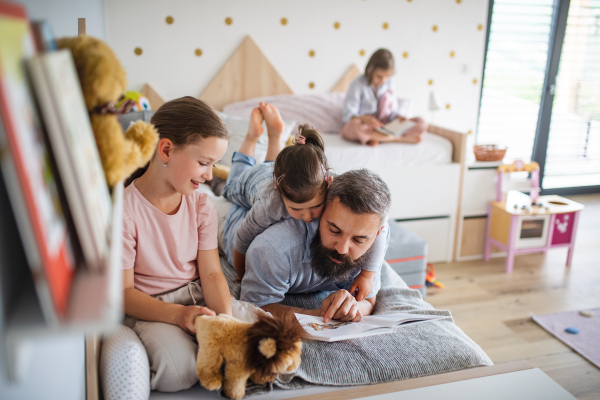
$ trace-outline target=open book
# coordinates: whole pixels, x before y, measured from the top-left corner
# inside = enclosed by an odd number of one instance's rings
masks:
[[[398,119],[394,119],[393,121],[387,124],[380,128],[374,129],[378,132],[398,137],[416,125],[415,121],[406,120],[401,123]]]
[[[446,316],[403,313],[395,313],[393,314],[364,316],[360,322],[344,322],[333,320],[328,323],[323,323],[323,318],[300,314],[295,314],[298,321],[302,326],[306,332],[309,339],[330,342],[382,334],[393,332],[395,327],[406,324],[434,320],[444,318]]]

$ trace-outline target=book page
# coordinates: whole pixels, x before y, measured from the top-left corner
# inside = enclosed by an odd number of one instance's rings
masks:
[[[411,128],[417,124],[413,121],[407,120],[401,122],[397,119],[394,119],[393,121],[387,124],[383,128],[387,131],[386,133],[391,132],[394,136],[398,137]]]
[[[404,313],[394,313],[392,314],[364,316],[360,322],[344,322],[336,320],[332,320],[327,323],[323,323],[323,318],[299,314],[295,314],[298,321],[311,339],[323,341],[336,341],[368,336],[392,332],[396,326],[416,322],[422,322],[444,318],[446,316]]]
[[[392,328],[387,328],[362,322],[345,322],[333,320],[327,323],[323,323],[323,318],[319,317],[310,316],[302,314],[295,314],[298,321],[308,334],[311,339],[323,341],[335,341],[361,337],[381,333],[376,331],[382,330],[382,333],[391,332]]]

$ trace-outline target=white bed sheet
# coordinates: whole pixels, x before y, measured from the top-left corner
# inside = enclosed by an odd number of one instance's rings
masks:
[[[423,140],[420,144],[389,143],[381,144],[375,147],[365,146],[342,139],[338,133],[329,133],[324,135],[325,143],[325,151],[330,167],[338,174],[354,169],[367,168],[376,172],[383,169],[405,167],[414,167],[428,165],[448,164],[452,162],[452,155],[453,147],[451,142],[447,139],[431,133],[425,133]]]

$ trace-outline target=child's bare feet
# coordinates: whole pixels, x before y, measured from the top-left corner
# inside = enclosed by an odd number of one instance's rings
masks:
[[[422,140],[422,135],[411,135],[403,134],[398,138],[398,142],[409,143],[416,144],[421,142]]]
[[[253,141],[257,141],[263,132],[263,125],[262,125],[264,118],[260,108],[257,107],[252,110],[249,125],[247,134],[248,138]]]
[[[260,109],[264,118],[267,128],[269,139],[274,138],[279,138],[283,132],[285,126],[278,109],[274,106],[267,103],[260,103]]]

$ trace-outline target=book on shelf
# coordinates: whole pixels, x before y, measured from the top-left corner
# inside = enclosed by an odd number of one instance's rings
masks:
[[[100,270],[106,261],[108,248],[108,236],[112,211],[112,204],[83,96],[70,50],[59,50],[35,56],[27,60],[27,65],[52,152],[58,169],[67,202],[86,266],[89,270]]]
[[[31,26],[38,53],[39,52],[52,51],[57,51],[57,44],[55,38],[48,20],[45,19],[37,21],[32,21]]]
[[[35,46],[25,8],[19,4],[0,2],[0,166],[29,266],[32,272],[41,307],[47,321],[51,323],[64,318],[67,312],[69,295],[75,269],[75,265],[69,241],[66,221],[60,199],[55,171],[51,167],[49,150],[46,144],[29,89],[23,62],[35,54]]]
[[[359,322],[345,322],[333,320],[327,323],[323,323],[323,318],[301,314],[295,314],[298,321],[304,329],[309,339],[328,342],[332,342],[389,333],[393,332],[397,327],[409,324],[430,321],[447,317],[444,316],[406,313],[394,313],[389,314],[364,316]]]
[[[375,130],[381,133],[387,134],[392,136],[399,137],[417,124],[413,121],[409,120],[399,121],[397,118],[380,128],[376,128]]]

